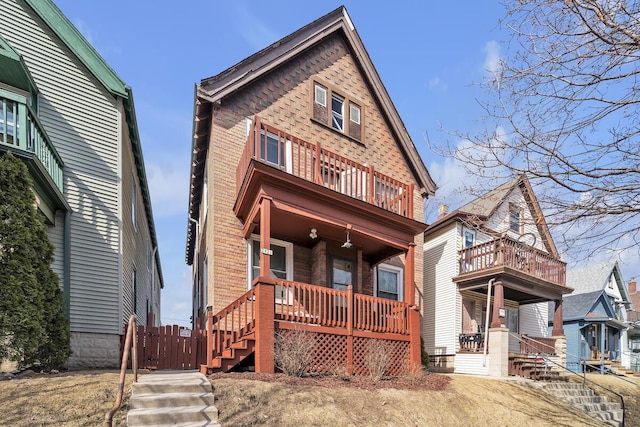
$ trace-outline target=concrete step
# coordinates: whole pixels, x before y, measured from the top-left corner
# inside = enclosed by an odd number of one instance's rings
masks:
[[[601,396],[594,395],[590,396],[573,396],[567,395],[564,399],[573,404],[589,404],[606,403],[609,401],[605,397]]]
[[[214,404],[214,398],[211,385],[207,378],[199,372],[173,371],[160,371],[141,376],[137,383],[133,384],[127,417],[127,423],[128,427],[171,426],[191,427],[202,426],[219,426],[218,419],[218,411]]]
[[[131,397],[129,404],[130,409],[152,408],[173,407],[208,405],[214,405],[214,396],[212,392],[198,393],[160,393],[137,394]]]
[[[178,425],[185,423],[194,423],[217,422],[218,416],[218,409],[214,406],[204,405],[198,406],[175,407],[153,408],[143,408],[130,410],[127,415],[127,423],[128,427],[141,427],[156,426],[161,424]]]

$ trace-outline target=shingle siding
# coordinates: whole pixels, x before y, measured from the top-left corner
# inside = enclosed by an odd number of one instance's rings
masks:
[[[236,191],[235,168],[239,161],[246,142],[246,119],[259,115],[263,121],[308,142],[319,143],[325,148],[362,164],[373,165],[376,170],[407,183],[417,183],[368,87],[342,37],[335,35],[328,38],[264,76],[223,99],[219,107],[213,109],[211,130],[207,157],[209,208],[206,220],[200,226],[206,237],[201,252],[209,255],[209,281],[207,302],[216,312],[234,300],[245,291],[247,282],[246,243],[242,236],[242,226],[233,213]],[[330,85],[336,92],[359,101],[362,105],[364,145],[312,120],[312,99],[314,78]],[[422,239],[420,235],[416,240],[418,250],[415,251],[415,281],[422,284]],[[299,264],[308,254],[304,252],[295,256],[297,267],[293,277],[311,278],[311,271]],[[414,191],[414,219],[423,220],[423,203],[420,195]],[[364,277],[362,287],[370,290],[371,277]]]

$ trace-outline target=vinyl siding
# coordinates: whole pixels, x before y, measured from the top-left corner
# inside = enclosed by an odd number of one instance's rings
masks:
[[[47,233],[50,241],[54,247],[54,261],[51,266],[53,270],[58,276],[60,280],[60,287],[62,288],[64,274],[64,213],[57,211],[55,219],[55,225],[47,227]]]
[[[123,321],[127,320],[134,311],[134,303],[136,307],[135,313],[139,324],[146,325],[148,311],[153,312],[157,320],[160,314],[158,309],[159,299],[157,270],[155,274],[156,290],[154,294],[152,283],[153,277],[151,269],[155,266],[153,262],[149,263],[150,252],[152,251],[149,229],[146,218],[140,184],[135,167],[132,148],[127,128],[123,125],[122,136],[122,198],[123,250],[122,273]],[[132,220],[132,178],[135,183],[135,191],[136,209],[135,213],[136,227]],[[136,269],[136,301],[133,300],[133,289],[132,276],[134,264]]]
[[[489,365],[490,361],[488,355],[485,360],[485,357],[482,353],[476,354],[470,354],[460,353],[455,355],[454,364],[454,373],[458,374],[489,375]]]
[[[457,275],[458,229],[457,224],[452,225],[428,237],[424,244],[424,287],[423,291],[424,299],[423,334],[426,351],[430,354],[453,354],[456,350],[457,338],[460,327],[461,300],[456,285],[451,279]]]
[[[0,17],[0,33],[23,57],[40,91],[38,115],[48,134],[65,163],[64,181],[66,198],[73,211],[71,218],[71,248],[70,261],[71,269],[70,314],[71,330],[78,332],[119,333],[121,329],[120,308],[120,228],[119,183],[121,179],[119,168],[118,147],[120,143],[119,120],[116,101],[30,8],[22,1],[8,0],[3,2]],[[50,233],[59,245],[60,237],[57,226],[55,232]]]
[[[542,251],[547,252],[540,235],[534,219],[528,207],[522,191],[516,186],[499,206],[491,217],[487,219],[486,226],[491,229],[500,233],[506,232],[511,237],[516,239],[521,235],[514,232],[509,229],[509,211],[510,203],[520,206],[523,210],[523,234],[528,233],[532,233],[536,238],[535,247]]]
[[[548,333],[548,302],[542,302],[542,303],[522,305],[519,308],[519,326],[520,334],[526,334],[535,337],[547,337]]]

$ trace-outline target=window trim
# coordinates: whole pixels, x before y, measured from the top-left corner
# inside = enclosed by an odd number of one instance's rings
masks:
[[[328,128],[360,144],[364,144],[364,124],[365,108],[362,101],[348,95],[343,91],[337,89],[331,85],[319,79],[311,79],[313,87],[311,91],[312,102],[310,103],[311,109],[310,114],[311,120]],[[334,95],[342,99],[343,103],[342,112],[343,125],[341,130],[333,126],[333,111],[332,106],[328,105],[330,99],[332,100]],[[326,110],[326,116],[321,119],[315,117],[314,112],[314,104],[319,105]],[[324,105],[317,101],[316,92],[316,88],[320,88],[324,89],[326,93]],[[360,138],[351,135],[349,127],[352,122],[360,128]],[[351,119],[351,106],[359,108],[359,119],[357,122]]]
[[[350,121],[359,125],[361,124],[361,106],[358,104],[350,100],[349,105],[349,119]],[[354,116],[356,116],[352,113],[352,109],[354,109],[358,112],[357,116],[357,120],[354,120]]]
[[[463,227],[462,234],[462,249],[465,249],[474,246],[476,243],[476,232],[466,227]],[[472,236],[472,241],[471,245],[468,246],[466,245],[467,241],[466,237],[468,234]]]
[[[374,268],[374,273],[373,277],[374,285],[374,296],[378,298],[378,273],[379,269],[398,274],[398,302],[404,302],[404,268],[399,266],[394,265],[385,263],[381,263]]]
[[[285,263],[286,281],[293,281],[294,264],[293,259],[293,243],[277,239],[271,238],[269,243],[272,245],[280,246],[285,248]],[[246,256],[247,264],[247,290],[252,289],[253,266],[252,262],[253,246],[253,241],[260,243],[260,235],[252,234],[249,239],[246,239],[247,258]]]
[[[327,107],[327,100],[328,88],[323,85],[317,82],[314,82],[314,102],[321,106],[325,108]],[[319,89],[321,94],[322,92],[323,94],[324,102],[319,102],[318,91]]]
[[[523,234],[524,230],[524,211],[522,207],[514,203],[509,203],[509,208],[507,222],[508,220],[508,230],[516,233]],[[518,218],[518,228],[516,231],[513,227],[514,223],[512,220],[512,214],[517,212]]]

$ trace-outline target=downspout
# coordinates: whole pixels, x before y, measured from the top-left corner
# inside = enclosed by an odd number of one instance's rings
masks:
[[[483,367],[485,367],[487,358],[488,340],[488,333],[490,313],[490,308],[491,294],[492,286],[496,278],[491,278],[488,283],[487,298],[486,308],[485,323],[485,327],[483,345]]]
[[[146,325],[149,326],[155,326],[160,323],[158,323],[159,319],[156,319],[155,311],[154,298],[156,290],[155,281],[155,266],[156,268],[155,256],[158,248],[157,244],[152,251],[152,269],[151,274],[152,272],[151,279],[151,309],[154,314],[154,325]]]

